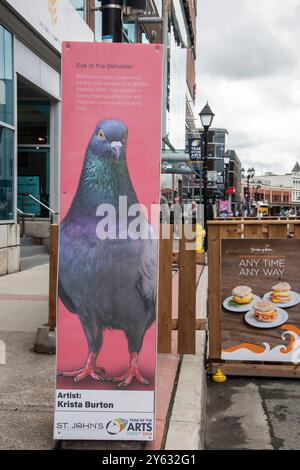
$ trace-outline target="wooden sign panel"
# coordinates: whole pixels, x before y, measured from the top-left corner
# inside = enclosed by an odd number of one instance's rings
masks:
[[[221,333],[221,359],[228,361],[251,361],[280,362],[298,364],[300,360],[300,278],[299,274],[300,256],[300,240],[294,239],[222,239],[221,244],[221,315],[220,319]]]

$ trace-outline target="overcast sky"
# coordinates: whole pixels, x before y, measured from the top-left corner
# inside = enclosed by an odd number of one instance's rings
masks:
[[[235,149],[244,167],[254,166],[257,174],[267,171],[279,172],[289,172],[300,157],[300,0],[198,0],[197,95],[197,113],[201,110],[207,100],[216,116],[212,126],[228,128],[227,148]]]

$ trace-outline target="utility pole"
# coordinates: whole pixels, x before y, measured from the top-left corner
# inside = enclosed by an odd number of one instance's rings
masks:
[[[123,0],[102,0],[102,4],[101,8],[102,14],[102,38],[103,42],[115,42],[119,43],[122,42],[123,32],[122,33],[123,11]]]

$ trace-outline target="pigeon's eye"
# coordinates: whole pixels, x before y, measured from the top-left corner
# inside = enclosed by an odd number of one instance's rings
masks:
[[[105,139],[105,135],[104,132],[100,129],[98,132],[98,137],[100,141],[103,141]]]

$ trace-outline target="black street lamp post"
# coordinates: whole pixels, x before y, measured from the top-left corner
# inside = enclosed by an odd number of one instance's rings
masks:
[[[246,199],[247,203],[247,215],[249,215],[250,211],[250,179],[253,179],[255,175],[255,170],[253,166],[252,168],[248,168],[247,172],[247,176],[246,176],[244,168],[241,169],[241,175],[244,180],[245,176],[247,179],[247,195]]]
[[[138,17],[141,17],[147,8],[147,4],[146,0],[101,0],[101,7],[92,7],[92,11],[102,11],[102,38],[103,42],[115,42],[120,43],[123,39],[123,13],[135,19],[135,42],[140,42],[139,31],[142,23],[152,22],[155,23],[160,23],[163,21],[158,17],[147,18],[147,16],[143,17],[143,19],[140,23]]]
[[[199,114],[204,131],[204,145],[203,168],[203,193],[204,215],[204,228],[206,232],[206,238],[205,236],[204,247],[207,251],[207,243],[208,235],[207,237],[208,205],[207,181],[208,161],[208,132],[211,125],[214,117],[214,113],[212,111],[210,107],[207,103]]]

